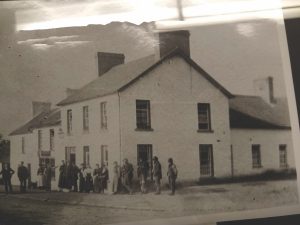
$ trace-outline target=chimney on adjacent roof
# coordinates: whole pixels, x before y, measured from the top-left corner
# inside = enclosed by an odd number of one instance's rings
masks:
[[[33,101],[32,104],[32,109],[33,117],[34,117],[42,112],[47,111],[49,111],[51,108],[51,103],[49,102],[43,102]]]
[[[66,88],[66,97],[68,97],[74,94],[79,90],[77,89]]]
[[[274,77],[269,77],[265,78],[254,80],[254,89],[255,93],[261,97],[267,102],[270,104],[272,104],[276,103],[276,101],[274,95],[273,78]]]
[[[190,57],[190,42],[189,38],[191,33],[187,30],[179,30],[175,31],[159,32],[159,54],[160,58],[164,56],[174,49],[178,48],[182,51],[189,57]]]
[[[122,64],[124,64],[124,60],[125,58],[124,54],[113,53],[99,52],[97,53],[98,59],[98,75],[100,76],[107,72],[108,71],[113,67]]]

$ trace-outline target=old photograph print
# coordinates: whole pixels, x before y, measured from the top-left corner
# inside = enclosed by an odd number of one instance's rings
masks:
[[[167,225],[177,217],[199,216],[220,213],[298,205],[298,193],[294,141],[286,91],[278,21],[271,18],[260,18],[222,23],[212,23],[174,28],[162,27],[155,21],[140,22],[122,21],[97,22],[83,25],[74,19],[80,8],[92,3],[96,9],[113,10],[109,4],[93,1],[84,4],[77,1],[65,3],[17,1],[0,5],[0,175],[0,225],[85,224],[120,224],[154,220]]]

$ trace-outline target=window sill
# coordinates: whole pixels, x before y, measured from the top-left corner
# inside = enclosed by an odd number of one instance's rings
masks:
[[[256,169],[260,169],[264,167],[260,165],[261,166],[254,166],[251,168]]]
[[[199,130],[198,128],[197,132],[200,133],[214,133],[214,130],[209,129],[211,130]]]
[[[155,131],[151,128],[146,128],[144,129],[140,128],[136,128],[135,131],[144,131],[148,132]]]

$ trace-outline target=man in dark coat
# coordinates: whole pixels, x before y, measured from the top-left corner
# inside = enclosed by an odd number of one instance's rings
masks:
[[[18,177],[20,181],[20,192],[26,192],[26,182],[29,176],[28,169],[24,166],[24,162],[22,161],[18,169]]]
[[[107,189],[107,185],[109,177],[109,175],[107,167],[105,164],[102,164],[100,170],[100,177],[99,175],[100,185],[101,193],[104,193],[104,189]]]
[[[5,191],[7,195],[9,191],[11,193],[12,193],[12,189],[11,180],[12,175],[15,173],[14,170],[11,169],[7,163],[5,163],[3,168],[1,172],[0,173],[1,174],[2,174],[3,181],[5,186]]]
[[[160,194],[161,190],[160,184],[161,185],[162,174],[161,165],[159,161],[158,162],[158,157],[154,156],[153,161],[153,172],[152,170],[154,180],[155,182],[156,190],[155,194]]]
[[[122,184],[129,193],[132,194],[133,192],[132,187],[133,171],[133,166],[128,161],[128,159],[124,159],[123,162],[124,162],[121,170],[122,182]]]
[[[79,169],[76,165],[74,161],[72,164],[71,172],[72,182],[72,187],[74,192],[77,192],[78,190],[78,183],[77,185],[78,177]]]
[[[65,162],[66,161],[62,160],[62,163],[60,167],[59,168],[59,177],[58,186],[60,191],[62,191],[63,188],[65,188],[65,173],[66,167]]]
[[[45,187],[46,191],[52,192],[51,191],[51,187],[52,173],[52,169],[50,164],[49,162],[46,166],[45,171],[44,169],[45,183]]]
[[[173,159],[171,158],[169,158],[168,161],[168,170],[167,174],[169,179],[169,186],[171,190],[171,191],[170,195],[174,195],[175,193],[176,186],[175,188],[175,186],[178,172],[177,171],[176,165],[173,163]]]

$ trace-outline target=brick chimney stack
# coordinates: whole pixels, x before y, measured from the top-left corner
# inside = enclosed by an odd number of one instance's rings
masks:
[[[266,78],[265,78],[254,80],[254,88],[255,94],[263,98],[264,100],[270,104],[272,104],[276,103],[276,101],[274,95],[273,77],[268,77]]]
[[[108,71],[113,67],[122,64],[124,64],[125,57],[124,54],[113,53],[99,52],[97,53],[98,59],[98,75],[100,76],[107,72]]]
[[[157,35],[159,35],[159,54],[160,58],[164,56],[170,52],[171,51],[177,48],[181,49],[189,58],[190,56],[190,32],[187,30],[176,30],[178,31],[173,31],[161,32]]]
[[[49,102],[43,102],[33,101],[32,104],[32,109],[33,117],[34,117],[42,112],[47,111],[49,111],[51,108],[51,103]]]

